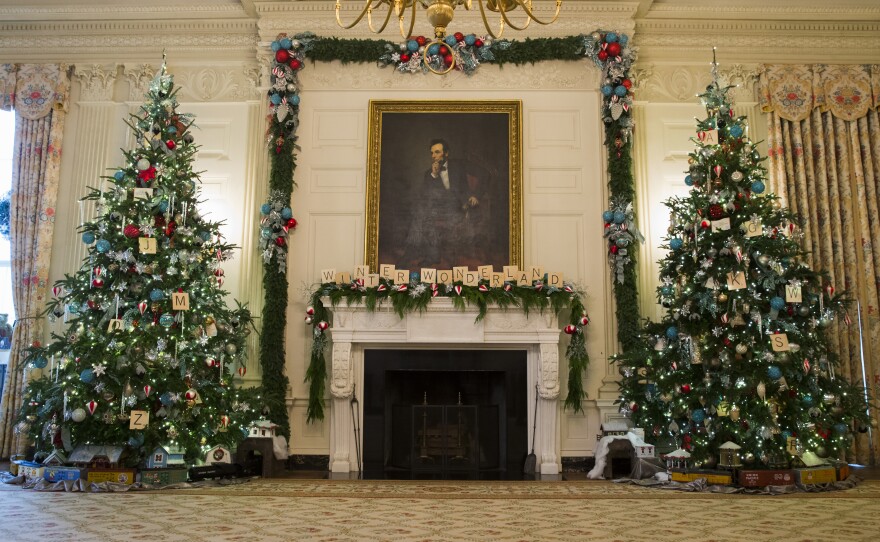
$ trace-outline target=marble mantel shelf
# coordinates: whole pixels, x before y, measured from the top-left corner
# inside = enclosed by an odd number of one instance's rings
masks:
[[[533,310],[526,314],[519,308],[490,306],[484,319],[477,321],[478,308],[457,309],[450,298],[433,299],[424,312],[410,313],[401,318],[390,303],[380,305],[371,311],[362,304],[348,305],[344,302],[333,308],[328,297],[322,300],[333,316],[329,333],[332,342],[332,358],[330,372],[330,391],[332,396],[330,457],[332,472],[349,472],[359,470],[355,459],[354,424],[349,406],[353,396],[363,401],[364,348],[457,348],[480,349],[516,348],[527,350],[527,402],[532,405],[538,393],[536,453],[540,460],[540,473],[545,474],[559,474],[558,400],[560,391],[559,372],[559,344],[561,333],[557,316],[551,309]],[[529,428],[533,422],[535,413],[529,412]]]

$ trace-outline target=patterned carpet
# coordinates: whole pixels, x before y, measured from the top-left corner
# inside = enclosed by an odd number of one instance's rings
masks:
[[[511,541],[746,541],[876,541],[880,530],[880,481],[868,481],[846,491],[768,496],[731,495],[667,491],[601,481],[579,482],[408,482],[287,480],[259,480],[223,487],[102,494],[33,491],[0,484],[0,541],[161,541],[166,542],[261,541]]]

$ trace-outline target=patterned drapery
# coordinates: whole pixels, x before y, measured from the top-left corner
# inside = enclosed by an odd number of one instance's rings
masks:
[[[42,319],[37,318],[45,306],[59,176],[62,137],[70,84],[66,65],[8,65],[0,65],[0,107],[13,107],[16,112],[15,144],[13,154],[11,217],[10,225],[13,287],[13,300],[17,316],[3,396],[0,400],[0,458],[22,451],[25,443],[14,430],[14,421],[21,406],[22,394],[28,380],[28,370],[23,363],[25,356],[24,349],[43,335]]]
[[[880,395],[880,301],[877,294],[880,272],[880,219],[880,70],[880,66],[785,65],[762,67],[759,82],[760,103],[768,114],[770,187],[789,207],[804,219],[804,248],[810,252],[807,262],[811,267],[825,269],[836,288],[846,290],[854,302],[850,310],[851,326],[838,319],[830,330],[830,336],[840,356],[844,376],[854,383],[867,385],[873,397]],[[856,440],[856,460],[867,464],[870,452],[867,434],[859,434]],[[875,448],[880,442],[876,429],[873,434]],[[861,374],[863,356],[866,379]],[[877,410],[870,411],[877,421]]]

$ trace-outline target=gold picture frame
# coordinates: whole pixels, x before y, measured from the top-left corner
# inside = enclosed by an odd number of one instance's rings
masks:
[[[370,100],[369,110],[365,243],[365,262],[374,273],[382,263],[417,272],[422,268],[449,269],[458,266],[492,265],[499,270],[505,265],[523,265],[522,209],[522,102],[518,100],[468,101]],[[439,161],[432,150],[444,155]]]

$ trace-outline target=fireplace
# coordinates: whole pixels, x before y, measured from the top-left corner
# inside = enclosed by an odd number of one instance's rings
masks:
[[[519,479],[527,449],[527,433],[528,412],[526,403],[527,355],[526,350],[476,350],[366,349],[364,353],[363,434],[363,472],[365,478],[428,479]]]
[[[329,386],[332,398],[329,409],[331,474],[346,476],[363,468],[368,477],[430,477],[512,478],[520,476],[524,455],[532,449],[532,423],[536,424],[534,447],[540,474],[559,474],[559,328],[557,316],[549,311],[522,312],[494,307],[480,320],[476,309],[458,310],[449,298],[436,298],[425,311],[400,317],[388,303],[371,311],[360,305],[331,307],[332,321],[329,331],[332,344]]]

